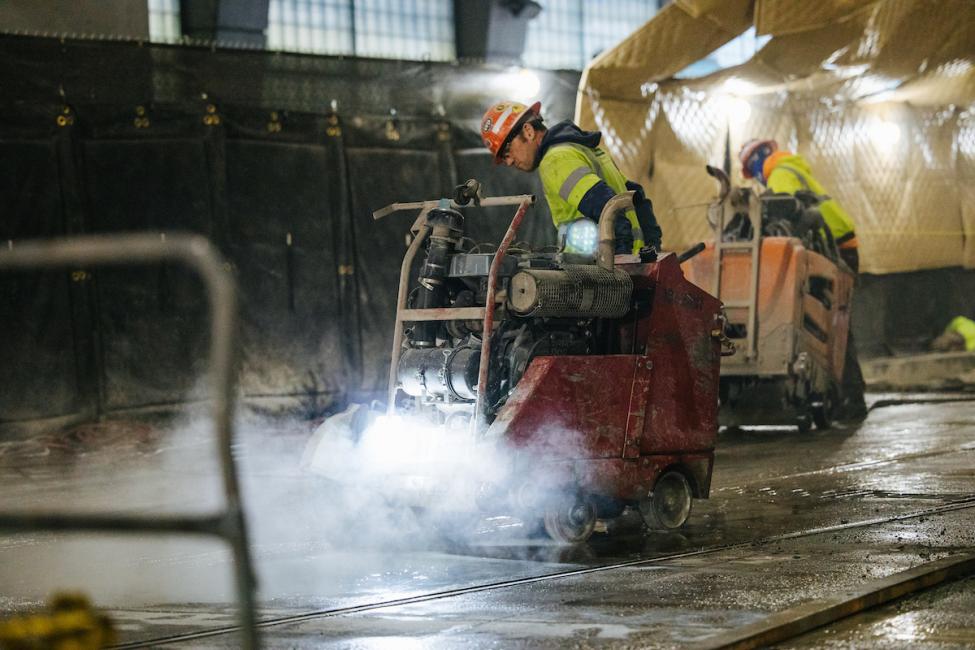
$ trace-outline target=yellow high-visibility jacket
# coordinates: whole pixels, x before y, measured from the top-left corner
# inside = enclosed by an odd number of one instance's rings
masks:
[[[585,214],[589,206],[583,205],[584,197],[602,180],[615,195],[636,188],[637,194],[635,199],[636,209],[626,210],[625,215],[631,226],[633,238],[633,253],[638,253],[645,242],[660,247],[660,230],[652,211],[652,206],[638,185],[628,181],[605,150],[598,146],[601,135],[597,132],[585,132],[569,122],[563,122],[553,126],[546,134],[539,152],[538,169],[544,192],[556,228],[588,215],[598,220],[598,213],[594,215]],[[645,225],[650,231],[645,233],[640,226]],[[643,224],[638,214],[638,210],[642,210]]]
[[[767,186],[772,192],[794,194],[801,189],[809,190],[820,195],[828,195],[827,191],[813,176],[807,162],[799,155],[783,151],[777,151],[767,158],[763,166],[763,174],[767,182]],[[854,248],[858,246],[853,220],[834,198],[830,198],[818,206],[824,220],[839,248]]]
[[[958,316],[951,321],[946,328],[944,332],[954,332],[962,336],[965,342],[965,351],[975,351],[975,321],[962,316]]]

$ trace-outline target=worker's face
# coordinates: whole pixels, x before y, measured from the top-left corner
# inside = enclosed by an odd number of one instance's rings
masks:
[[[501,160],[507,166],[528,172],[535,170],[535,160],[541,134],[530,123],[521,125],[519,134],[511,139],[501,153]]]

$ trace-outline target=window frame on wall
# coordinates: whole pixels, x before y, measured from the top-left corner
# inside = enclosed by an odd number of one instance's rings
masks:
[[[412,60],[454,61],[456,57],[453,11],[453,2],[449,0],[270,0],[267,39],[267,49],[330,55],[348,55],[365,57]],[[302,13],[310,19],[316,8],[325,8],[320,21],[309,28],[288,19],[300,19]],[[340,28],[330,28],[325,20],[326,15],[342,16]],[[318,34],[330,33],[334,37],[327,42],[324,38],[316,38],[316,31],[306,34],[309,30],[317,30]]]
[[[525,50],[521,60],[524,65],[535,68],[581,70],[599,53],[613,47],[652,18],[658,11],[658,3],[648,0],[543,0],[540,14],[528,22]],[[594,25],[600,26],[597,30],[589,29]]]
[[[147,0],[148,8],[149,36],[150,42],[161,43],[180,43],[182,39],[180,0]]]
[[[457,52],[453,0],[269,0],[266,50],[314,54],[409,60],[455,61]],[[658,12],[658,2],[647,0],[542,0],[542,11],[529,22],[522,64],[534,68],[581,70],[593,57],[617,44]],[[146,0],[149,8],[150,42],[178,43],[183,41],[180,22],[180,0]]]

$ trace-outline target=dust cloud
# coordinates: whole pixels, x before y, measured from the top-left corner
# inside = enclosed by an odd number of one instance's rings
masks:
[[[259,600],[264,607],[352,604],[357,598],[396,597],[417,592],[431,578],[447,571],[445,558],[455,544],[492,532],[478,506],[487,500],[496,513],[515,507],[490,488],[530,474],[533,481],[557,481],[556,474],[545,474],[529,449],[516,456],[502,452],[500,446],[474,440],[467,429],[439,430],[417,427],[408,420],[378,417],[361,434],[352,432],[341,419],[318,427],[307,421],[242,412],[236,417],[234,449],[251,552],[257,575]],[[0,462],[17,466],[16,475],[5,470],[0,508],[30,512],[126,513],[150,516],[215,513],[225,506],[215,435],[203,403],[165,420],[108,422],[70,445],[54,436],[47,450],[32,440],[22,441],[23,449],[6,448]],[[224,541],[206,536],[75,534],[17,534],[0,538],[0,613],[35,608],[56,591],[79,590],[100,607],[184,611],[198,604],[231,605],[234,601],[233,557]],[[525,536],[530,528],[527,521],[512,534]],[[562,431],[563,451],[573,437]]]

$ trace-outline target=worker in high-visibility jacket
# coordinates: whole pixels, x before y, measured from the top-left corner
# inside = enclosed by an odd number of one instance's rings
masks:
[[[493,156],[495,164],[503,164],[527,172],[538,170],[554,225],[561,231],[574,221],[585,217],[597,223],[604,206],[614,195],[631,190],[635,191],[634,208],[625,212],[625,219],[617,217],[615,223],[615,254],[637,254],[647,245],[659,251],[661,243],[661,230],[654,215],[652,205],[640,185],[626,179],[607,152],[599,146],[601,133],[584,131],[570,121],[562,121],[547,129],[540,113],[540,102],[528,106],[511,100],[493,104],[485,113],[481,122],[481,134],[483,142]]]
[[[768,139],[752,139],[744,144],[739,153],[739,159],[742,165],[742,175],[746,178],[754,178],[774,192],[794,194],[802,189],[819,195],[824,200],[817,206],[837,246],[839,254],[844,263],[856,274],[859,270],[858,246],[853,221],[834,198],[828,197],[824,187],[813,177],[808,163],[799,155],[779,150],[776,141]],[[864,399],[865,384],[857,357],[851,322],[847,340],[844,370],[840,387],[840,401],[836,414],[840,420],[859,421],[866,417],[867,409]]]
[[[932,341],[931,346],[933,350],[942,352],[957,351],[975,352],[975,321],[963,316],[957,316],[949,322],[942,334]]]
[[[768,139],[751,139],[741,148],[739,158],[742,165],[742,175],[746,178],[754,178],[774,192],[794,195],[797,191],[806,190],[825,198],[817,207],[833,237],[843,261],[857,274],[859,269],[858,244],[853,220],[834,198],[830,197],[823,186],[812,174],[808,162],[797,154],[779,150],[776,141]]]

